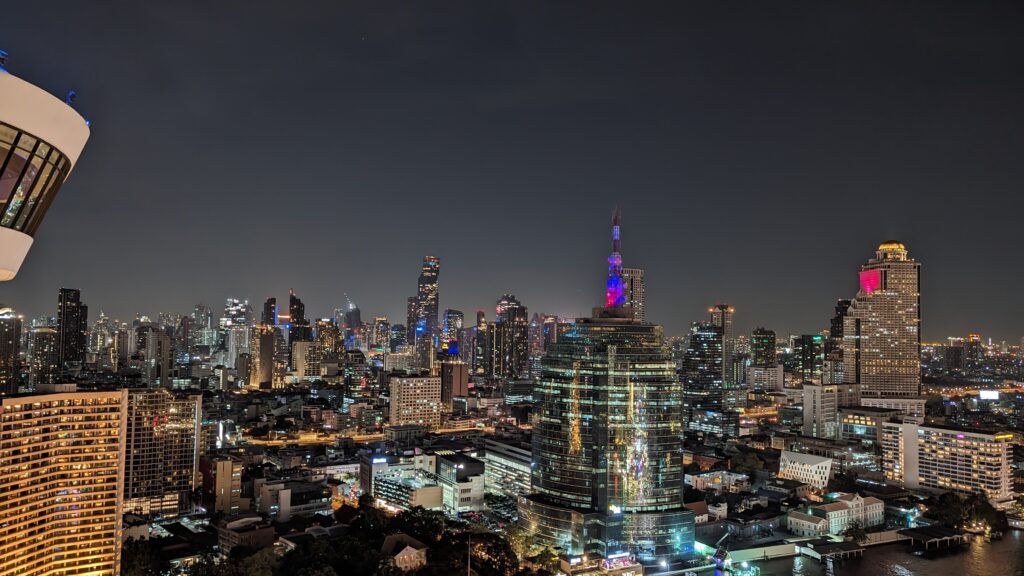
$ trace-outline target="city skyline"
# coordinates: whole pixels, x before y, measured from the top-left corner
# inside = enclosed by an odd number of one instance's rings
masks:
[[[3,31],[11,72],[56,94],[77,90],[76,108],[93,123],[90,145],[37,235],[32,257],[16,279],[0,288],[0,301],[33,314],[48,311],[59,286],[77,287],[93,308],[124,319],[136,312],[182,311],[236,296],[256,302],[294,287],[316,317],[325,316],[349,294],[362,309],[397,322],[415,285],[415,264],[427,253],[444,260],[440,307],[487,310],[498,295],[512,291],[533,310],[582,317],[600,299],[593,289],[606,215],[615,204],[622,206],[632,264],[645,270],[648,317],[678,335],[717,301],[735,305],[737,334],[764,325],[782,334],[824,330],[835,302],[857,287],[849,272],[891,237],[906,243],[923,266],[924,340],[978,331],[997,340],[1019,341],[1024,304],[1013,292],[1022,274],[1008,263],[1024,240],[1016,223],[1021,147],[1007,131],[1024,120],[1015,100],[1023,80],[1013,72],[1023,39],[1014,32],[1013,19],[996,20],[974,5],[939,13],[920,8],[862,7],[863,17],[850,17],[852,8],[816,6],[783,16],[761,6],[739,21],[721,7],[668,5],[624,13],[611,5],[594,5],[585,27],[565,26],[577,16],[573,7],[550,7],[542,14],[514,7],[467,5],[451,12],[412,6],[392,15],[379,8],[317,7],[297,14],[253,4],[244,27],[228,26],[237,13],[226,7],[204,6],[204,18],[182,18],[178,7],[121,5],[122,18],[97,19],[91,7],[68,3],[60,10],[23,3],[9,9],[7,21],[39,23]],[[283,139],[308,139],[308,155],[286,164],[259,136],[276,130]],[[500,223],[516,241],[487,241]]]

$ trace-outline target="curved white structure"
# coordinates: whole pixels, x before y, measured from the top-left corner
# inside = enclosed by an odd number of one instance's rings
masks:
[[[33,243],[33,237],[53,200],[81,153],[91,133],[86,121],[72,108],[46,91],[7,73],[0,67],[0,282],[14,278]]]

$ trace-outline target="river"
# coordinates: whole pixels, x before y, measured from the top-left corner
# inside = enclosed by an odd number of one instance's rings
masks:
[[[834,568],[833,575],[838,576],[998,576],[1006,575],[1024,576],[1024,532],[1010,529],[1002,540],[988,543],[978,540],[973,541],[960,551],[929,558],[914,556],[909,546],[901,544],[891,544],[872,547],[865,550],[863,558],[850,560]],[[761,568],[761,576],[823,576],[827,574],[825,566],[810,558],[796,557],[755,563]]]

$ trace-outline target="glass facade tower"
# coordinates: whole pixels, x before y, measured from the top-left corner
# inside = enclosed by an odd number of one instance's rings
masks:
[[[541,363],[541,376],[534,390],[536,409],[533,437],[532,493],[519,501],[521,521],[542,542],[571,555],[596,553],[606,556],[626,551],[645,564],[670,563],[693,554],[694,515],[683,507],[682,480],[682,406],[671,353],[665,345],[662,327],[638,321],[625,301],[612,293],[605,308],[594,309],[593,317],[578,319],[572,329],[551,345]],[[610,276],[618,273],[618,265],[609,269]],[[611,278],[607,286],[614,288],[619,284]]]

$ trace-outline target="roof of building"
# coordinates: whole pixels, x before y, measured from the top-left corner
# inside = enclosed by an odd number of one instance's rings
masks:
[[[830,463],[832,459],[827,457],[813,455],[804,453],[788,451],[782,451],[782,458],[785,460],[810,466],[815,466]]]
[[[406,534],[403,533],[389,534],[385,539],[382,545],[381,552],[388,555],[393,556],[403,550],[407,547],[411,547],[417,550],[422,550],[428,548],[425,544]]]
[[[878,248],[879,251],[906,251],[905,245],[901,242],[896,240],[889,240],[880,244]]]

